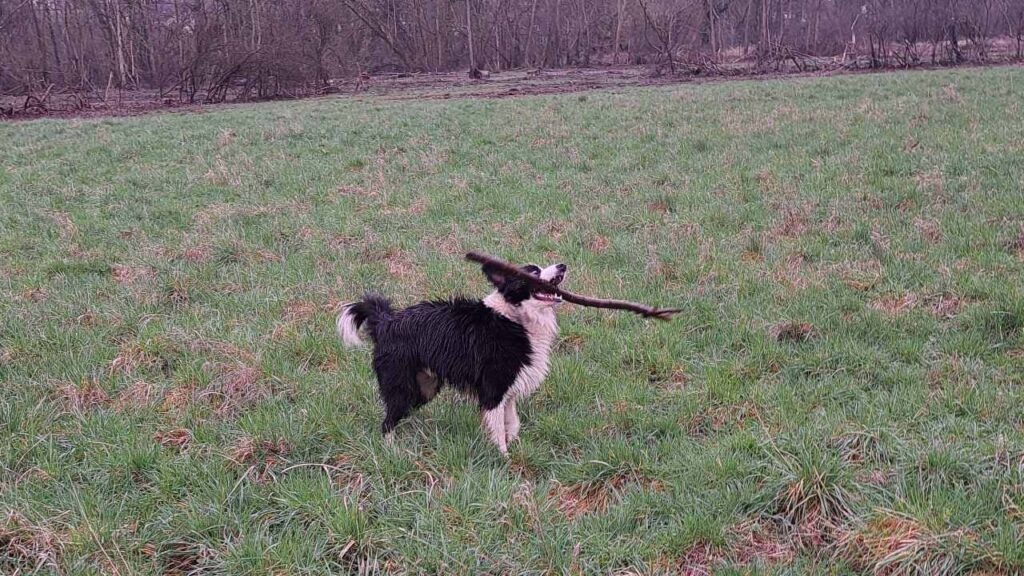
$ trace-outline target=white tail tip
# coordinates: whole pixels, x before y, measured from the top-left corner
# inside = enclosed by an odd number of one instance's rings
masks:
[[[356,347],[361,346],[364,342],[361,336],[355,319],[355,315],[352,309],[354,304],[346,304],[343,308],[337,319],[337,331],[343,342],[350,347]]]

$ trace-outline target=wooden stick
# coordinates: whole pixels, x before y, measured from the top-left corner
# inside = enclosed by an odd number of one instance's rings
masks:
[[[561,296],[565,301],[580,305],[589,307],[630,311],[646,317],[666,321],[671,319],[673,315],[682,311],[682,308],[662,309],[627,301],[595,298],[579,295],[566,291],[547,281],[523,271],[517,267],[496,258],[475,252],[466,253],[466,259],[490,266],[524,281],[534,287]]]

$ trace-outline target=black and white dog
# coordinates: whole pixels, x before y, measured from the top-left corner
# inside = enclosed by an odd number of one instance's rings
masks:
[[[556,295],[535,290],[519,279],[485,265],[482,270],[496,290],[482,300],[459,299],[423,302],[399,311],[393,310],[388,299],[368,294],[363,301],[345,305],[337,320],[338,333],[348,346],[362,345],[361,330],[374,341],[373,364],[385,410],[382,432],[389,441],[396,425],[414,409],[428,403],[445,383],[476,398],[482,411],[483,427],[502,454],[507,454],[508,443],[517,439],[520,425],[516,405],[538,388],[549,370],[549,355],[557,334],[556,310],[562,299]],[[565,264],[554,264],[543,269],[531,264],[520,268],[558,285],[565,279]]]

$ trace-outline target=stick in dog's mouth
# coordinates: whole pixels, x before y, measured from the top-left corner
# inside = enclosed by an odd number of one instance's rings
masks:
[[[550,292],[542,289],[534,292],[533,297],[538,300],[553,303],[561,303],[563,300],[561,296],[556,292]],[[546,281],[555,286],[560,286],[565,277],[564,272],[559,272],[556,276]]]
[[[673,315],[682,311],[682,309],[662,309],[633,302],[605,299],[601,299],[578,295],[559,288],[560,278],[547,281],[523,271],[507,262],[476,252],[468,252],[465,257],[469,260],[484,264],[490,265],[521,279],[537,290],[533,297],[540,299],[553,298],[547,301],[556,302],[563,299],[568,302],[583,306],[608,309],[624,310],[639,314],[645,317],[666,321],[671,319]]]
[[[541,301],[555,303],[559,303],[562,301],[562,297],[557,294],[546,292],[537,292],[533,294],[534,298]]]

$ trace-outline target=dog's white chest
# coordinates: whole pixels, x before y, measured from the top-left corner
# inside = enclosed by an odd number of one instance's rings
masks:
[[[523,324],[531,346],[531,352],[528,363],[524,365],[517,377],[510,391],[515,398],[520,399],[528,397],[539,387],[549,371],[550,353],[557,335],[557,323],[554,312],[552,312],[531,318]]]

